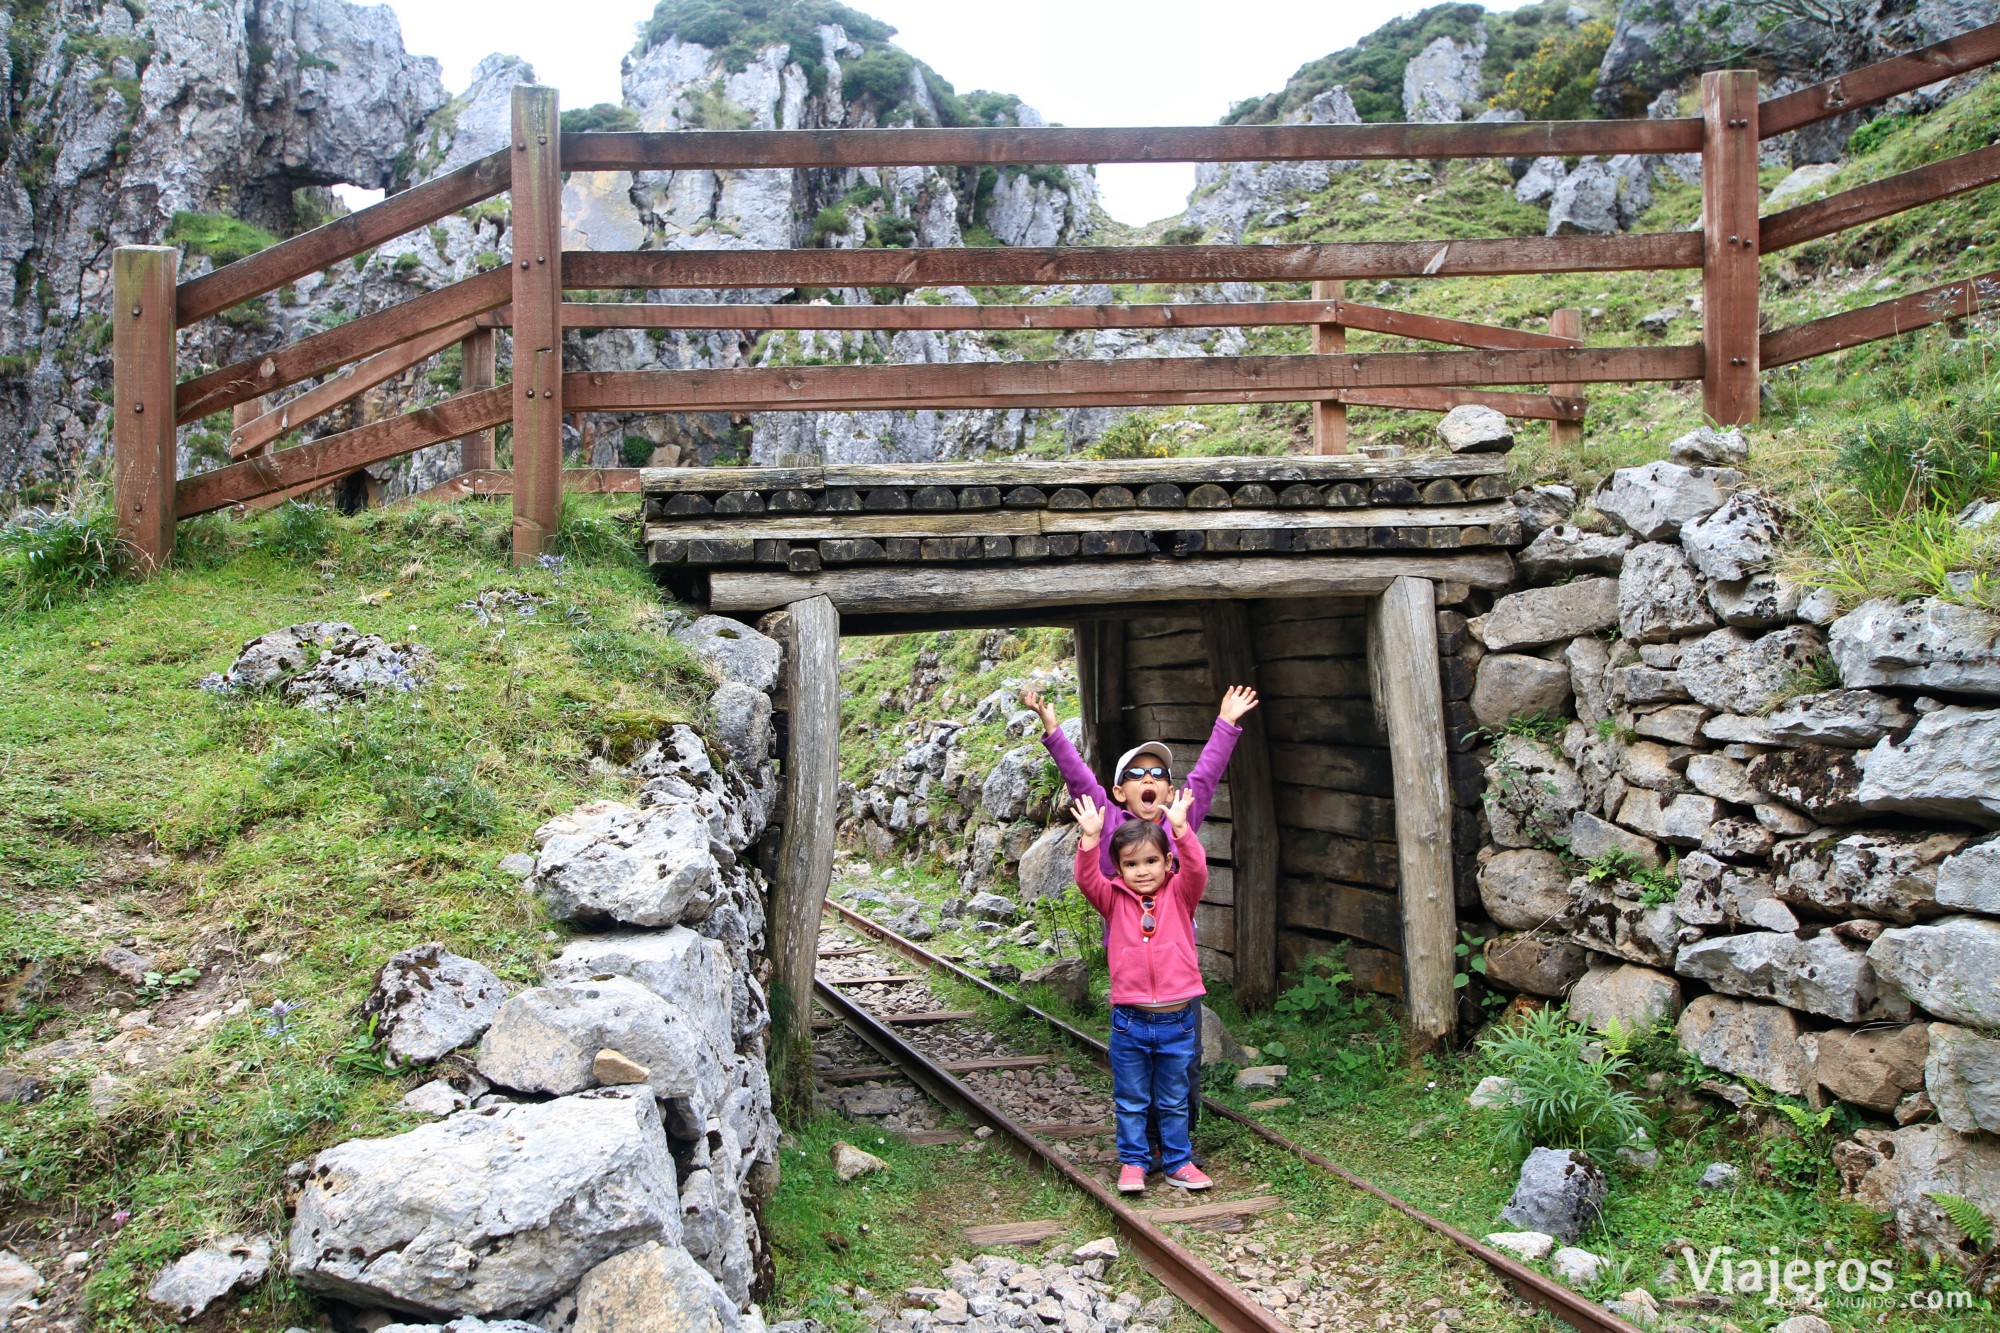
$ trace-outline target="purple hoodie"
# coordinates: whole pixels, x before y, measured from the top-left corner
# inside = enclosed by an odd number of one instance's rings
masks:
[[[1118,868],[1112,861],[1110,847],[1112,835],[1126,819],[1134,817],[1113,801],[1060,728],[1043,736],[1042,741],[1074,800],[1088,794],[1104,813],[1104,825],[1099,846],[1101,867],[1106,880],[1117,878]],[[1190,830],[1198,829],[1205,818],[1242,729],[1218,716],[1210,736],[1184,785],[1194,794],[1187,817]]]

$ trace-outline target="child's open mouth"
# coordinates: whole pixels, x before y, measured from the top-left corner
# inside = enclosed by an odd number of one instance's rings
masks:
[[[1151,819],[1163,808],[1163,803],[1169,790],[1166,786],[1149,781],[1141,783],[1137,797],[1138,813],[1141,817]]]

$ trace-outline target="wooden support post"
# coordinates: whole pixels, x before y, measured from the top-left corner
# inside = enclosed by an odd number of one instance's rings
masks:
[[[1370,643],[1377,708],[1386,722],[1390,751],[1398,856],[1405,995],[1413,1055],[1447,1041],[1455,1026],[1454,949],[1457,939],[1452,850],[1452,821],[1436,620],[1436,586],[1426,579],[1399,576],[1371,606]]]
[[[488,327],[476,330],[461,341],[461,391],[468,392],[491,388],[496,380],[496,332]],[[496,429],[489,427],[461,437],[461,473],[490,470],[496,466]]]
[[[1314,405],[1314,453],[1318,455],[1334,455],[1347,453],[1347,405],[1339,399],[1318,400]],[[1346,347],[1345,326],[1335,323],[1313,325],[1313,351],[1317,354],[1343,353]],[[1345,281],[1321,280],[1313,282],[1312,291],[1315,300],[1342,300],[1345,294]]]
[[[562,397],[560,139],[558,96],[555,88],[523,85],[512,90],[513,143],[511,188],[513,264],[513,377],[514,563],[531,564],[544,550],[558,523],[561,499]]]
[[[1235,896],[1235,999],[1247,1011],[1268,1006],[1276,990],[1279,844],[1269,751],[1263,711],[1257,708],[1241,719],[1242,731],[1228,769],[1231,803],[1232,864]],[[1231,685],[1256,685],[1256,666],[1247,608],[1241,600],[1204,603],[1202,614],[1213,692],[1218,696]]]
[[[1090,620],[1078,625],[1075,632],[1082,728],[1081,754],[1088,768],[1109,779],[1110,767],[1124,750],[1123,713],[1125,661],[1125,624],[1115,620]]]
[[[173,550],[176,517],[175,492],[177,477],[175,309],[179,251],[172,247],[126,246],[115,250],[113,265],[113,405],[114,489],[118,536],[125,553],[140,570],[150,572],[164,565]]]
[[[1702,75],[1704,246],[1703,289],[1704,411],[1718,425],[1753,424],[1759,412],[1759,273],[1758,96],[1756,72],[1749,70],[1724,70]]]
[[[260,396],[235,405],[231,410],[232,418],[232,440],[236,438],[236,434],[265,414],[269,396]],[[269,446],[267,442],[243,453],[242,457],[252,457],[268,452]]]
[[[817,596],[787,606],[783,629],[788,748],[784,758],[783,826],[770,893],[768,943],[773,969],[769,993],[774,1027],[771,1060],[775,1102],[794,1124],[810,1113],[814,1089],[810,1042],[812,990],[820,918],[833,867],[839,731],[839,616],[830,599]]]
[[[1551,312],[1549,319],[1550,333],[1557,336],[1582,339],[1582,311],[1576,308],[1561,308]],[[1557,450],[1574,450],[1581,447],[1583,440],[1583,425],[1581,421],[1551,421],[1551,443]],[[1550,394],[1557,397],[1582,397],[1583,385],[1564,383],[1548,385]]]

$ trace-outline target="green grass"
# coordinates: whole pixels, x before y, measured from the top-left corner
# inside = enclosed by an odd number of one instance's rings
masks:
[[[380,962],[392,951],[437,938],[521,984],[561,940],[499,858],[530,847],[536,824],[585,800],[628,795],[625,782],[592,769],[594,756],[676,720],[701,721],[711,683],[691,655],[658,630],[658,593],[605,501],[571,501],[558,568],[510,569],[505,508],[475,501],[340,518],[300,508],[241,525],[214,518],[182,526],[181,566],[147,582],[115,580],[47,609],[0,614],[0,930],[0,986],[26,981],[35,998],[0,1026],[0,1061],[55,1037],[111,1037],[104,975],[87,965],[106,945],[142,937],[169,973],[200,966],[158,1002],[226,1011],[157,1069],[138,1072],[104,1059],[122,1083],[104,1108],[91,1106],[89,1067],[48,1078],[45,1101],[0,1107],[0,1208],[33,1234],[82,1223],[107,1243],[87,1288],[93,1328],[168,1328],[139,1297],[160,1265],[206,1236],[241,1227],[283,1234],[284,1167],[335,1140],[408,1128],[395,1099],[426,1075],[382,1076],[354,1012]],[[257,633],[308,619],[335,619],[434,651],[437,677],[416,693],[320,716],[265,699],[216,696],[196,686]],[[217,1320],[216,1328],[262,1329],[311,1322],[311,1308],[276,1277]],[[463,603],[505,589],[546,599],[536,616],[483,619]],[[277,1031],[266,1011],[278,1001],[304,1003]]]

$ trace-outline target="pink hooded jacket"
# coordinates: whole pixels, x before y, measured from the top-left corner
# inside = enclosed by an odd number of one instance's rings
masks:
[[[1107,948],[1112,1004],[1145,1005],[1172,1004],[1206,994],[1197,960],[1193,913],[1209,879],[1205,853],[1192,828],[1186,835],[1173,839],[1179,865],[1155,896],[1155,931],[1149,941],[1140,927],[1143,914],[1140,897],[1119,878],[1106,878],[1099,864],[1099,849],[1078,847],[1074,869],[1077,884],[1089,902],[1107,921]]]

